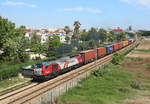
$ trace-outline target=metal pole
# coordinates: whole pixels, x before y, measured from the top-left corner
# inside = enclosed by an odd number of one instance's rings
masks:
[[[96,70],[98,66],[97,65],[97,45],[96,48]]]

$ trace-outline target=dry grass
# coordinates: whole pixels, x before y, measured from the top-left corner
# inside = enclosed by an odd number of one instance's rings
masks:
[[[150,58],[150,41],[148,40],[143,40],[139,46],[138,46],[136,50],[129,54],[128,57],[139,58],[137,57],[144,58]]]
[[[139,82],[142,88],[142,90],[139,90],[136,95],[136,96],[130,99],[127,99],[123,101],[123,104],[150,104],[150,79],[149,81],[150,77],[150,71],[147,67],[147,66],[150,62],[150,58],[144,58],[146,59],[138,58],[127,58],[124,62],[122,66],[125,69],[129,72],[133,74],[132,75],[133,79],[134,79]]]

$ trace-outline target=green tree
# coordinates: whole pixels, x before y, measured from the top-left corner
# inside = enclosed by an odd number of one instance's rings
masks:
[[[50,36],[47,42],[48,50],[47,51],[47,55],[48,57],[55,56],[57,55],[56,51],[60,46],[61,45],[59,36],[55,35],[51,36]]]
[[[106,41],[107,37],[107,32],[103,29],[99,29],[98,34],[101,41],[103,43]]]
[[[71,31],[69,26],[65,26],[64,30],[66,33],[67,34]]]
[[[41,42],[41,36],[40,36],[36,34],[38,33],[34,32],[31,38],[31,46],[35,46],[33,45],[37,44]]]
[[[89,48],[88,43],[89,42],[85,42],[85,41],[81,43],[80,43],[78,47],[78,51],[88,50],[88,46]]]
[[[122,41],[126,40],[126,36],[125,32],[120,32],[122,33],[117,34],[117,39],[118,43],[120,41]]]
[[[99,40],[99,36],[97,31],[96,28],[92,27],[88,32],[88,34],[86,38],[87,41],[92,40],[97,40],[98,41]]]
[[[2,18],[0,15],[0,49],[3,49],[3,45],[6,43],[7,39],[11,38],[9,39],[13,38],[16,34],[15,33],[15,23],[13,23],[9,21],[7,20],[9,19]]]
[[[150,36],[150,31],[140,31],[139,30],[138,35],[145,36]]]
[[[109,42],[114,42],[112,41],[116,40],[116,36],[114,34],[108,33],[107,36],[107,38]]]
[[[112,58],[112,62],[115,66],[116,65],[122,64],[121,63],[124,59],[124,54],[120,53],[115,53],[113,57]]]
[[[34,53],[38,54],[40,58],[40,55],[47,52],[47,48],[45,43],[41,43],[41,36],[37,35],[36,32],[34,32],[32,37],[31,40],[31,50],[35,52]]]
[[[68,44],[70,40],[70,37],[68,36],[66,36],[65,39]]]
[[[96,42],[94,40],[90,40],[88,43],[88,47],[91,49],[97,48],[96,47]]]
[[[84,30],[81,34],[80,40],[85,41],[86,41],[88,34],[89,33],[85,31]]]
[[[28,55],[25,51],[25,49],[27,49],[29,45],[29,41],[28,40],[25,36],[25,35],[22,31],[22,27],[21,27],[19,28],[18,28],[14,30],[14,35],[15,33],[14,37],[10,38],[7,39],[3,45],[4,55],[4,60],[8,61],[19,62],[24,62],[28,60],[29,59]]]

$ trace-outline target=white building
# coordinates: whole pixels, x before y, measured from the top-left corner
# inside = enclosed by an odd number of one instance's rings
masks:
[[[49,36],[52,36],[57,34],[60,38],[60,42],[62,43],[66,43],[66,39],[65,41],[66,36],[69,36],[70,38],[70,40],[73,34],[71,33],[67,34],[63,33],[63,30],[62,29],[58,29],[59,31],[54,32],[50,33],[49,31],[49,33],[37,32],[36,34],[41,37],[41,43],[46,43],[46,41],[47,41]],[[27,32],[25,35],[25,37],[28,37],[31,41],[31,39],[33,35],[33,33],[31,32]],[[60,33],[60,31],[61,31],[61,32]]]
[[[28,32],[25,34],[25,37],[28,37],[30,40],[32,37],[32,33]]]
[[[70,37],[70,41],[73,34],[69,33],[71,34],[67,34],[61,33],[59,35],[60,39],[61,44],[62,43],[66,43],[66,39],[65,41],[66,36],[69,36]]]

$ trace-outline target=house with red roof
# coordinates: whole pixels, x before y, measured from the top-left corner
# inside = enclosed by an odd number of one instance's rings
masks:
[[[119,28],[117,29],[113,29],[114,34],[118,34],[122,32],[123,32],[123,30]]]

